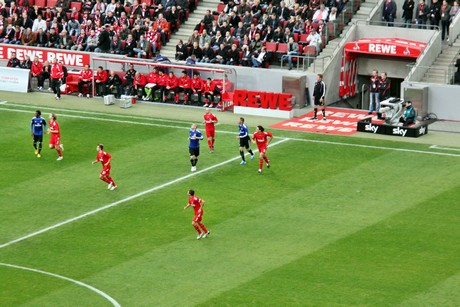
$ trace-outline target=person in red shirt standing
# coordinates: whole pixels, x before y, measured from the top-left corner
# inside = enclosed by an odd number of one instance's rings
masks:
[[[92,161],[93,165],[99,162],[101,162],[103,168],[100,174],[100,179],[105,182],[108,183],[108,188],[109,190],[113,190],[117,188],[117,186],[113,179],[112,179],[110,175],[111,167],[110,161],[111,163],[112,156],[105,151],[102,149],[104,149],[104,145],[102,144],[98,144],[96,149],[97,151],[97,155],[96,160]]]
[[[64,146],[60,142],[60,128],[58,123],[56,119],[57,119],[56,115],[52,113],[49,116],[49,123],[48,134],[51,134],[49,145],[50,150],[51,149],[56,149],[58,156],[57,161],[63,160],[62,150],[63,152],[64,150]]]
[[[167,102],[168,98],[168,94],[171,92],[176,92],[176,89],[178,84],[178,80],[173,71],[169,71],[169,77],[165,87],[165,94],[162,101]]]
[[[206,126],[206,136],[208,140],[208,145],[210,150],[210,154],[214,152],[215,132],[215,125],[218,121],[217,117],[212,113],[210,108],[206,108],[206,112],[204,116],[204,120],[203,122]]]
[[[182,71],[182,75],[178,80],[178,86],[176,87],[175,94],[175,104],[179,103],[179,94],[180,92],[184,92],[184,104],[186,104],[189,99],[191,95],[191,80],[186,71]]]
[[[197,230],[198,234],[197,239],[198,240],[202,238],[206,238],[210,233],[202,222],[203,213],[204,213],[203,209],[205,202],[205,201],[196,196],[195,195],[195,191],[191,189],[187,192],[189,197],[188,203],[184,208],[184,210],[191,206],[193,207],[194,211],[194,219],[193,217],[192,223],[193,227]]]
[[[64,76],[64,72],[63,68],[61,64],[57,62],[57,59],[53,59],[50,72],[51,83],[51,87],[55,95],[55,99],[58,100],[61,98],[60,89],[60,82],[61,80]]]
[[[90,98],[90,92],[92,84],[93,72],[90,68],[89,64],[86,64],[84,70],[80,71],[80,73],[78,85],[78,89],[79,93],[78,97],[83,97],[83,86],[86,85],[87,87],[87,98]]]
[[[102,66],[99,66],[96,73],[95,78],[94,77],[95,81],[96,96],[101,96],[105,95],[105,86],[108,79],[108,74],[107,70],[104,70]]]
[[[261,125],[257,126],[256,131],[253,135],[252,138],[252,142],[256,144],[257,144],[260,156],[259,157],[259,168],[258,172],[262,174],[263,164],[264,160],[268,169],[270,166],[270,161],[266,155],[267,148],[273,137],[272,133],[268,132],[265,132],[263,127]]]

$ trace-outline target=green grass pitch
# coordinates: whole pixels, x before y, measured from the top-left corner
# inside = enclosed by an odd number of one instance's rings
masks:
[[[45,136],[42,159],[35,158],[28,126],[35,110],[31,105],[0,105],[1,132],[0,223],[0,306],[273,306],[460,306],[460,154],[437,151],[421,144],[277,131],[268,152],[272,167],[258,175],[258,158],[243,166],[239,165],[236,125],[217,125],[216,153],[208,153],[206,141],[202,142],[197,174],[191,173],[187,146],[189,122],[56,109],[65,146],[64,160],[56,162],[56,152],[48,149],[49,136]],[[190,187],[206,202],[203,222],[211,231],[211,237],[197,241],[195,231],[191,225],[192,209],[183,210]],[[111,192],[98,177],[102,165],[92,165],[98,143],[104,143],[106,150],[113,156],[112,175],[120,188]],[[42,106],[44,116],[52,111]],[[252,132],[256,123],[248,123]]]

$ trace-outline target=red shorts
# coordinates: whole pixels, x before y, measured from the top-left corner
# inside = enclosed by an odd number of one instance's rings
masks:
[[[110,163],[108,166],[104,166],[100,174],[100,176],[104,177],[108,176],[106,177],[110,176],[111,167]]]
[[[265,154],[267,149],[267,147],[265,146],[260,146],[259,148],[258,146],[259,153],[261,153]]]
[[[210,128],[208,129],[207,127],[206,132],[206,137],[208,138],[212,137],[213,139],[215,135],[215,128]]]
[[[202,220],[203,211],[202,209],[199,213],[195,214],[195,215],[193,219],[194,224],[195,223],[197,222],[201,222]]]
[[[51,135],[49,144],[52,145],[59,145],[60,143],[60,136],[55,134]]]

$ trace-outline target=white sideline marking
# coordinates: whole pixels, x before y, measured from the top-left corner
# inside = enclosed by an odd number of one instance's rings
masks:
[[[295,138],[289,138],[291,139],[289,140],[315,143],[326,144],[344,146],[364,148],[372,149],[387,150],[406,152],[415,153],[445,156],[460,157],[460,154],[454,154],[439,152],[427,151],[421,150],[409,149],[389,147],[370,145],[357,144],[328,141],[315,140]],[[437,145],[433,145],[431,147],[435,146]],[[438,149],[440,148],[439,146]]]
[[[296,138],[289,138],[287,139],[298,141],[316,143],[324,144],[345,146],[376,149],[387,150],[425,154],[433,155],[448,156],[459,157],[460,154],[454,154],[439,152],[428,151],[418,150],[399,148],[378,146],[372,145],[368,145],[327,141],[306,139]],[[136,122],[134,121],[119,120],[107,118],[92,117],[73,115],[62,113],[61,115],[73,118],[88,119],[112,122],[133,124],[136,125],[152,126],[168,128],[189,129],[189,126],[176,126],[160,124]],[[30,113],[30,111],[18,109],[14,109],[0,108],[0,110],[5,111],[17,112],[24,113]],[[120,115],[113,115],[115,116],[125,118],[134,118],[148,120],[148,118],[143,117],[139,117]],[[227,134],[231,134],[238,135],[237,131],[233,132],[222,130],[217,130],[217,132]],[[431,148],[444,149],[448,149],[441,147],[437,147],[437,145],[432,145]],[[277,137],[277,139],[285,139],[287,138],[281,137]],[[83,113],[94,114],[91,112],[80,112]],[[105,115],[102,113],[93,113],[99,115]],[[64,109],[51,109],[54,110],[58,110],[62,111]],[[14,105],[13,103],[8,105]],[[16,106],[22,106],[21,104]],[[184,122],[185,125],[188,122]]]
[[[47,275],[68,281],[72,282],[73,283],[86,288],[100,295],[112,303],[112,305],[117,307],[121,307],[121,306],[117,301],[107,294],[100,290],[90,285],[84,283],[80,281],[67,277],[53,273],[27,267],[4,263],[0,263],[0,266],[2,266],[29,271],[42,274]]]
[[[127,120],[120,120],[108,118],[81,116],[62,113],[60,115],[70,118],[74,118],[90,120],[94,120],[110,122],[122,123],[138,125],[150,126],[168,128],[186,129],[190,129],[189,125],[193,122],[184,122],[184,124],[190,124],[187,126],[178,126],[162,124],[144,122],[140,122]],[[5,111],[17,112],[22,113],[30,113],[30,110],[8,109],[4,108],[0,108],[0,110]],[[227,134],[232,134],[237,135],[238,133],[237,131],[233,132],[217,130],[217,132]],[[140,119],[147,119],[149,118],[138,117],[134,117]],[[98,115],[103,115],[102,113]]]
[[[444,147],[436,145],[432,145],[431,147],[430,145],[430,148],[444,150],[459,151],[460,151],[460,148],[456,148]]]
[[[71,218],[53,225],[21,237],[0,245],[0,249],[7,247],[11,245],[22,241],[38,235],[57,228],[94,214],[142,196],[161,189],[190,178],[197,175],[229,163],[233,161],[237,160],[241,158],[241,156],[237,156],[199,171],[192,173],[163,184],[156,186],[120,200],[98,208],[73,218]],[[270,147],[272,147],[287,141],[290,139],[286,138],[270,144]],[[255,149],[254,152],[258,152]]]
[[[0,101],[0,104],[6,104],[8,102],[6,101]]]
[[[158,121],[166,122],[181,123],[188,124],[192,122],[187,121],[174,120],[157,118],[153,118],[131,115],[117,114],[100,112],[88,111],[70,109],[62,108],[58,108],[39,106],[25,105],[12,103],[8,103],[8,106],[14,106],[35,109],[58,111],[62,112],[63,111],[71,113],[85,114],[94,115],[103,115],[112,117],[127,118],[138,119]],[[21,110],[19,109],[11,109],[14,110]],[[7,101],[3,102],[7,104]]]

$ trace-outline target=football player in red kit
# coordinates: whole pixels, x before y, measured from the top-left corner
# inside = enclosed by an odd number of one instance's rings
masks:
[[[49,145],[50,149],[56,149],[58,156],[57,161],[63,160],[62,150],[63,152],[64,150],[63,144],[60,143],[60,130],[58,122],[55,120],[57,119],[55,114],[51,113],[49,116],[49,123],[48,134],[51,134]]]
[[[253,134],[252,138],[252,142],[256,144],[257,144],[260,156],[259,157],[259,168],[258,172],[262,174],[263,162],[265,161],[268,169],[270,166],[270,161],[266,155],[267,148],[273,137],[272,133],[268,132],[265,132],[263,127],[259,125],[258,127],[257,125],[256,132]]]
[[[108,183],[108,188],[109,190],[113,190],[117,188],[116,184],[110,176],[111,166],[110,161],[111,163],[112,156],[103,150],[104,146],[103,144],[98,144],[97,147],[97,156],[96,160],[92,161],[92,164],[97,164],[95,163],[101,162],[103,168],[100,174],[100,179],[107,183]]]
[[[193,207],[194,211],[194,217],[192,221],[192,223],[193,227],[197,230],[198,234],[197,239],[198,240],[202,238],[206,238],[210,233],[202,222],[202,218],[204,211],[203,212],[203,207],[205,203],[205,201],[195,196],[195,191],[191,189],[188,193],[189,198],[188,203],[184,208],[184,210],[191,206]]]
[[[212,113],[210,108],[206,108],[206,112],[204,116],[204,120],[203,122],[206,126],[206,136],[208,140],[208,146],[210,150],[211,154],[212,153],[214,152],[215,132],[215,125],[218,121],[217,117]]]

